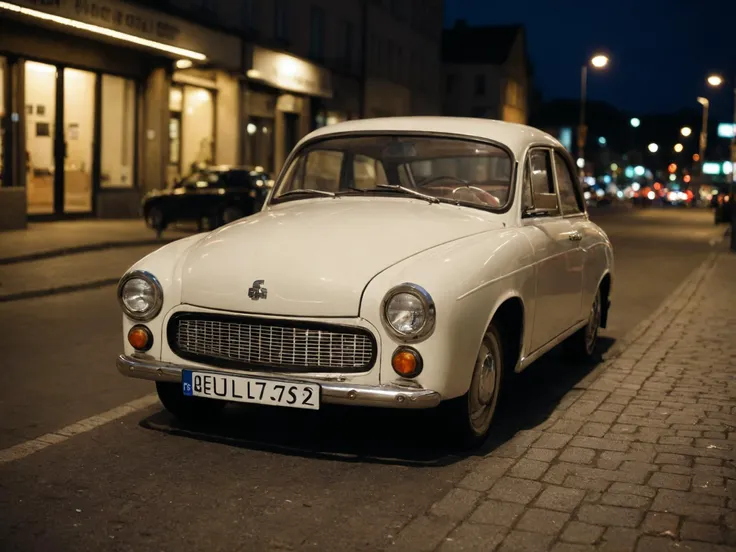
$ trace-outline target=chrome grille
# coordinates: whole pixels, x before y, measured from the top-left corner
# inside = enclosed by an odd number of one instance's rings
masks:
[[[225,364],[245,369],[250,366],[259,369],[269,368],[284,371],[313,371],[356,372],[369,370],[375,359],[376,346],[373,337],[366,330],[323,324],[307,326],[242,317],[203,316],[188,314],[172,318],[169,327],[169,340],[171,348],[177,355],[204,363]]]

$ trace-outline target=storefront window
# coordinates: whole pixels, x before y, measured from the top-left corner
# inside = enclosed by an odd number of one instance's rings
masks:
[[[30,61],[25,63],[25,109],[26,131],[26,178],[27,210],[29,214],[49,214],[54,212],[54,175],[55,171],[54,154],[54,138],[56,103],[56,87],[57,71],[55,66]]]
[[[181,128],[181,171],[186,176],[196,168],[213,164],[214,142],[213,138],[214,122],[214,99],[211,91],[201,88],[186,86],[183,92],[183,106]]]
[[[133,187],[133,176],[135,133],[135,100],[136,94],[134,81],[111,75],[103,75],[102,79],[101,142],[101,164],[100,187]]]
[[[262,117],[250,117],[246,127],[247,137],[246,165],[260,167],[267,172],[273,172],[274,154],[273,119]]]

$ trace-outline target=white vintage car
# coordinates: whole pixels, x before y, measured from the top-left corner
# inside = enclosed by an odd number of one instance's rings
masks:
[[[561,144],[550,135],[527,126],[480,119],[409,117],[351,121],[316,130],[301,140],[290,154],[261,212],[214,230],[168,244],[134,264],[121,280],[117,291],[123,312],[124,352],[116,362],[121,374],[155,381],[162,404],[177,417],[192,419],[215,415],[228,401],[317,410],[325,403],[409,409],[443,408],[454,434],[475,445],[487,436],[506,376],[519,372],[562,341],[579,359],[595,355],[599,328],[606,325],[612,287],[613,248],[604,232],[588,218],[573,161]]]

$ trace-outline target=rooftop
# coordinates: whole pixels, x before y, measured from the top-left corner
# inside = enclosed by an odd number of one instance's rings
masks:
[[[446,63],[481,64],[501,65],[505,63],[517,38],[524,30],[523,25],[485,26],[468,26],[463,20],[459,20],[453,28],[444,30],[442,40],[442,61]]]

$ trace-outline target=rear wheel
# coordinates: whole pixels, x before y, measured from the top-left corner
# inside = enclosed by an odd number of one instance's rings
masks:
[[[178,419],[189,422],[211,420],[217,416],[227,403],[224,401],[213,400],[199,397],[194,397],[184,396],[181,384],[166,382],[156,382],[156,388],[159,399],[165,408]]]
[[[231,206],[225,208],[222,213],[221,219],[223,224],[228,224],[245,216],[245,214],[240,208]]]
[[[593,303],[589,312],[587,324],[570,337],[565,344],[565,348],[570,356],[578,360],[595,360],[598,354],[598,337],[602,316],[602,302],[601,291],[599,287],[596,293]]]
[[[501,336],[496,326],[492,323],[484,337],[478,352],[468,392],[459,398],[448,401],[446,406],[450,420],[450,429],[452,433],[452,439],[462,446],[469,447],[475,447],[483,443],[488,436],[498,403],[505,368],[504,361]]]

